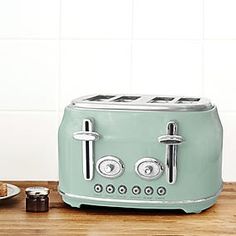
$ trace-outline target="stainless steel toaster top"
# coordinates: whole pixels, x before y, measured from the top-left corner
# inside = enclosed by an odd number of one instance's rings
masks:
[[[100,109],[119,110],[138,110],[171,111],[204,111],[212,109],[214,107],[210,101],[206,98],[194,97],[170,96],[146,95],[121,95],[123,94],[115,95],[102,95],[97,94],[80,97],[75,99],[71,102],[70,106],[74,108]]]

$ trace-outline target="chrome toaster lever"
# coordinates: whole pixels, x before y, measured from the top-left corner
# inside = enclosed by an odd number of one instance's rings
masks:
[[[162,143],[166,145],[166,156],[165,160],[166,170],[167,181],[169,184],[173,184],[176,182],[177,174],[177,145],[179,145],[184,141],[182,137],[183,136],[177,135],[177,123],[174,121],[170,121],[167,125],[167,134],[159,137],[158,140],[161,144]]]
[[[93,124],[91,120],[89,119],[85,119],[83,120],[82,131],[77,132],[73,133],[73,138],[77,140],[82,141],[82,147],[83,167],[83,173],[85,180],[91,180],[93,179],[94,167],[94,141],[98,140],[99,138],[99,134],[95,132],[93,132]]]

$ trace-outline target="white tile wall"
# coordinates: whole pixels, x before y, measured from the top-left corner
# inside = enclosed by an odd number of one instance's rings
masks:
[[[131,31],[131,0],[66,0],[62,0],[62,38],[100,38],[104,39],[111,38],[122,38],[129,39]]]
[[[234,138],[236,130],[235,120],[236,116],[236,105],[234,97],[236,86],[236,31],[235,26],[236,18],[234,11],[236,4],[234,0],[100,0],[0,0],[0,138],[1,144],[0,153],[1,179],[57,179],[57,128],[62,115],[62,109],[73,98],[90,93],[144,93],[192,95],[209,97],[219,106],[220,114],[225,131],[224,150],[223,176],[225,181],[236,181],[236,174],[234,170],[235,158]]]
[[[71,101],[71,98],[75,98],[79,95],[84,93],[91,94],[99,92],[100,93],[110,93],[129,92],[129,77],[130,55],[130,42],[126,40],[63,40],[61,50],[61,85],[62,91],[60,104],[62,108]]]
[[[37,38],[57,38],[59,31],[59,0],[0,0],[0,37],[6,37]]]
[[[40,179],[44,180],[57,178],[57,128],[57,112],[16,112],[12,111],[10,112],[0,112],[0,140],[1,146],[0,150],[1,162],[1,166],[0,179],[8,179],[31,180]]]
[[[221,114],[222,126],[223,124],[224,130],[224,137],[223,160],[223,175],[225,180],[231,180],[235,181],[235,172],[236,160],[235,155],[236,151],[235,138],[234,138],[236,131],[236,127],[235,123],[236,119],[236,113],[234,112],[226,112]]]
[[[3,86],[0,86],[0,109],[9,110],[55,110],[57,103],[58,62],[58,44],[50,40],[4,40],[0,40],[0,79]]]
[[[143,38],[148,39],[152,38],[165,39],[178,39],[176,38],[185,39],[201,39],[202,35],[202,4],[203,2],[199,0],[157,0],[134,0],[134,38]]]
[[[140,40],[133,43],[133,69],[132,90],[135,92],[142,93],[163,94],[190,95],[201,96],[202,88],[202,81],[198,78],[201,78],[201,42],[188,40],[189,41],[177,40],[159,40],[158,42],[153,40]]]
[[[236,16],[235,12],[236,6],[236,1],[234,0],[206,0],[204,1],[205,5],[205,34],[206,38],[213,39],[235,39],[236,37],[236,26],[235,28]]]
[[[220,110],[224,111],[235,111],[236,109],[235,97],[236,89],[236,40],[211,40],[205,42],[205,68],[205,80],[204,86],[205,96],[211,97],[219,107]]]

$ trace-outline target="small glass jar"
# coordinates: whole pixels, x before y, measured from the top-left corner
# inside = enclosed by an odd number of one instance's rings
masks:
[[[42,187],[29,187],[28,189],[27,187],[25,191],[27,196],[26,199],[26,211],[29,212],[47,212],[49,209],[49,196],[48,198],[49,192],[50,192],[48,188]]]

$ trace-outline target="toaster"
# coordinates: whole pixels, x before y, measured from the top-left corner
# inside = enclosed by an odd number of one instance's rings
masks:
[[[223,130],[216,107],[206,98],[170,96],[143,95],[91,95],[75,99],[65,108],[63,118],[59,128],[59,191],[64,202],[74,207],[79,207],[84,204],[88,205],[151,209],[181,209],[188,213],[198,213],[214,204],[222,189],[222,148]]]

